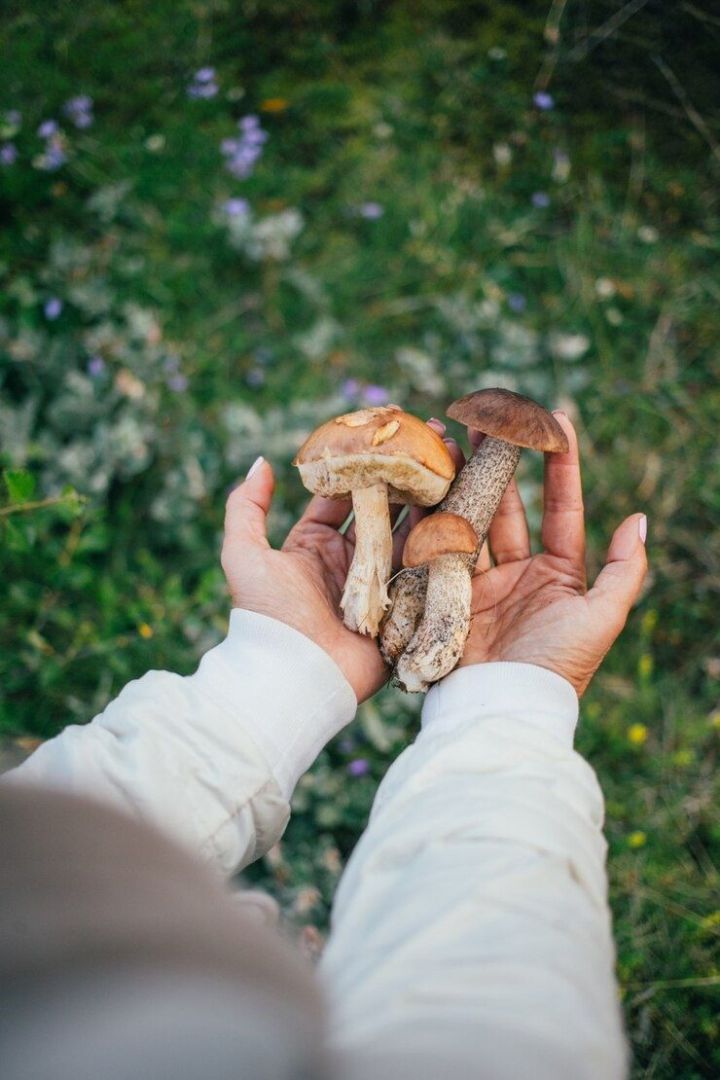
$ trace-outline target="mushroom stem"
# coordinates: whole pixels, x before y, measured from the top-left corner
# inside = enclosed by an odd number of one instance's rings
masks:
[[[420,692],[426,690],[429,683],[435,682],[453,668],[462,654],[469,630],[472,592],[471,579],[474,557],[462,554],[448,554],[432,560],[428,567],[424,615],[420,626],[400,658],[395,671],[395,681],[405,692]]]
[[[365,488],[352,490],[352,500],[355,517],[355,552],[347,577],[340,605],[343,612],[345,625],[354,631],[376,637],[384,614],[390,603],[387,587],[392,568],[392,535],[386,484],[378,484]]]
[[[478,537],[478,549],[475,556],[466,560],[471,575],[492,520],[505,490],[516,470],[520,455],[520,448],[501,439],[488,436],[482,442],[457,476],[448,493],[437,509],[458,514],[466,519],[473,527]],[[423,615],[428,570],[424,566],[399,575],[391,588],[391,609],[384,622],[380,639],[382,657],[394,668],[416,632],[420,633],[419,623]]]

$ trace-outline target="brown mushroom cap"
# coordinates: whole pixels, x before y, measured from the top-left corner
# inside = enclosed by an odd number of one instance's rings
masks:
[[[424,518],[412,529],[405,544],[403,554],[403,567],[413,568],[429,562],[438,557],[451,554],[474,554],[478,544],[478,538],[473,526],[464,518],[451,512],[439,511]]]
[[[366,409],[336,417],[316,429],[300,448],[293,462],[299,469],[303,483],[309,490],[331,498],[346,497],[352,490],[387,483],[389,501],[411,503],[425,506],[434,505],[443,498],[455,473],[452,457],[440,436],[422,421],[394,405]]]
[[[471,393],[455,401],[448,409],[446,415],[473,429],[518,446],[545,452],[568,452],[569,446],[565,432],[552,414],[542,406],[527,397],[505,389],[493,388]]]

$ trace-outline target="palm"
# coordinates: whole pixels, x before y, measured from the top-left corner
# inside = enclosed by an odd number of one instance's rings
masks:
[[[593,627],[585,592],[584,573],[569,560],[546,554],[502,564],[474,577],[471,628],[461,664],[497,661],[514,661],[537,664],[569,677],[579,690],[584,689],[593,672],[597,634]]]
[[[647,562],[638,531],[640,514],[626,520],[615,534],[608,553],[608,562],[590,591],[586,592],[584,519],[577,440],[571,424],[563,414],[556,414],[568,437],[569,453],[546,456],[542,532],[543,553],[531,557],[529,533],[523,505],[514,480],[508,487],[490,527],[487,547],[483,550],[473,582],[471,629],[460,665],[496,661],[532,663],[563,675],[581,695],[624,624],[629,606],[641,587]],[[490,550],[496,565],[491,567]]]
[[[328,653],[344,673],[360,701],[374,693],[386,681],[387,673],[375,641],[352,632],[343,625],[339,605],[346,576],[354,551],[352,533],[344,535],[337,530],[351,509],[348,501],[333,501],[314,497],[278,552],[271,548],[265,536],[264,512],[270,501],[273,475],[269,471],[257,480],[264,505],[258,505],[249,500],[241,487],[229,499],[222,563],[235,605],[282,621],[300,631]]]
[[[289,590],[303,604],[305,633],[329,652],[342,669],[361,700],[375,692],[386,681],[387,673],[375,641],[350,631],[342,622],[339,605],[348,570],[354,554],[354,545],[351,539],[340,533],[332,525],[303,520],[291,531],[280,552],[270,552],[276,559],[279,574]]]

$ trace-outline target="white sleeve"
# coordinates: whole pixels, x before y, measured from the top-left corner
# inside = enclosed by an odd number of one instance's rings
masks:
[[[103,800],[157,825],[229,874],[260,856],[280,837],[289,817],[289,800],[297,781],[329,739],[353,718],[358,705],[352,688],[329,656],[303,634],[274,619],[237,609],[231,613],[228,637],[203,657],[196,673],[187,677],[156,670],[129,684],[89,726],[71,726],[40,747],[27,761],[4,777],[2,782],[39,784]]]
[[[368,828],[353,853],[335,899],[331,934],[321,965],[334,1009],[332,1041],[346,1059],[355,1061],[351,1075],[398,1076],[411,1063],[413,1077],[486,1077],[495,1080],[617,1080],[626,1073],[626,1054],[614,975],[614,953],[607,897],[602,795],[593,770],[572,748],[579,703],[572,687],[561,677],[534,665],[499,663],[460,668],[427,693],[419,737],[390,768],[378,792]]]

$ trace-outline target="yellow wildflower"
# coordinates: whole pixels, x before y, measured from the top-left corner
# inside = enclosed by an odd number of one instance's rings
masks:
[[[703,918],[700,923],[700,925],[703,930],[716,929],[720,929],[720,910],[716,910]]]
[[[648,737],[648,730],[647,726],[641,723],[634,723],[628,728],[627,735],[629,742],[635,746],[640,746],[644,744]]]
[[[695,755],[692,749],[687,748],[677,750],[672,756],[672,762],[677,766],[682,767],[686,767],[692,764],[695,759]]]
[[[153,638],[154,632],[150,625],[146,623],[141,623],[138,628],[138,632],[140,636],[144,639],[148,639]]]
[[[652,673],[654,665],[652,655],[645,653],[640,658],[638,664],[638,672],[641,678],[647,678]]]
[[[628,846],[632,849],[638,849],[644,846],[647,840],[646,832],[638,830],[630,834],[627,839]]]
[[[720,730],[720,709],[711,713],[708,719],[711,726],[712,727]]]
[[[650,634],[655,628],[657,624],[659,616],[657,610],[653,609],[650,609],[643,615],[641,623],[642,629],[646,634]]]
[[[285,99],[281,97],[277,97],[273,98],[269,98],[263,101],[260,106],[262,111],[270,113],[277,113],[285,111],[288,108],[289,102]]]

